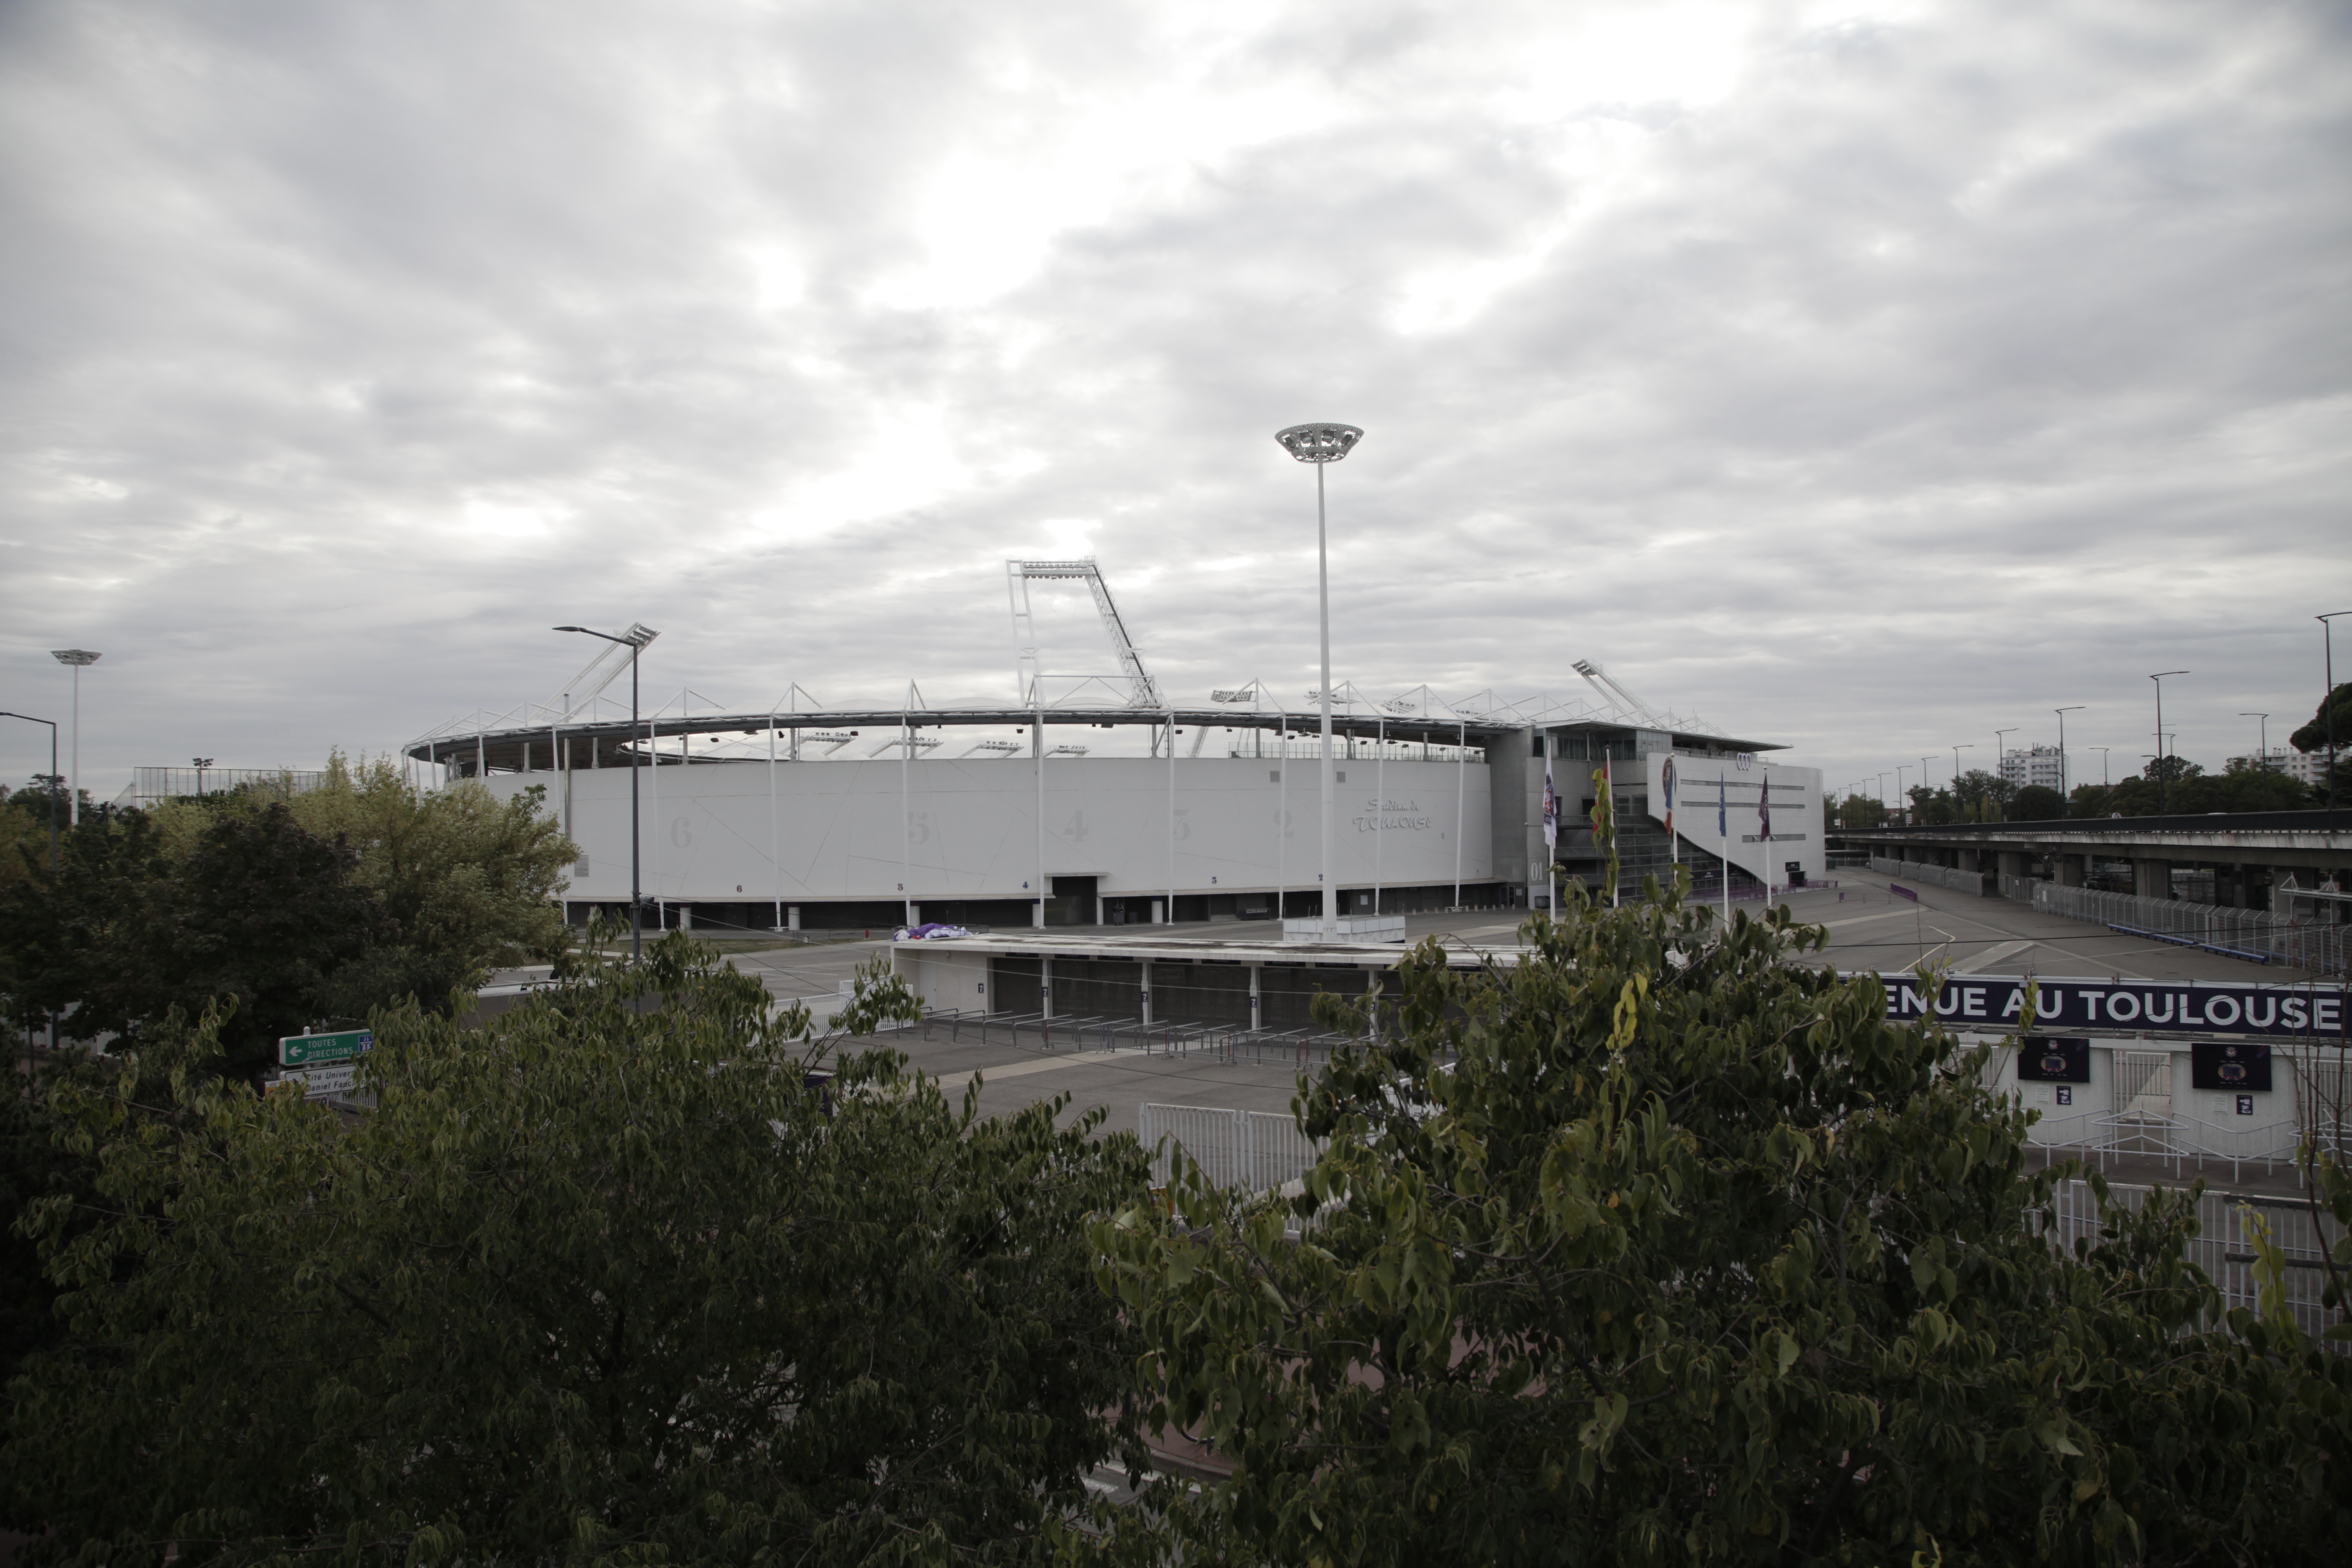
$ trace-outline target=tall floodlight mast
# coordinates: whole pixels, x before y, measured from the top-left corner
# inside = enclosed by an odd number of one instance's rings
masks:
[[[1008,595],[1014,633],[1018,702],[1032,710],[1031,743],[1036,791],[1035,839],[1032,917],[1034,927],[1044,927],[1050,888],[1045,866],[1045,800],[1043,711],[1049,703],[1044,688],[1049,677],[1042,668],[1042,649],[1035,630],[1028,584],[1037,581],[1083,581],[1088,587],[1128,686],[1126,705],[1132,708],[1162,707],[1160,695],[1132,642],[1096,561],[1088,557],[1072,561],[1007,561]],[[1080,688],[1100,677],[1081,677],[1076,679]]]
[[[1343,459],[1364,435],[1360,427],[1336,423],[1310,423],[1287,427],[1276,433],[1276,438],[1297,461],[1315,465],[1318,477],[1318,548],[1320,658],[1321,822],[1320,826],[1321,935],[1326,942],[1337,941],[1337,890],[1334,881],[1333,854],[1336,805],[1332,747],[1331,680],[1328,579],[1328,536],[1324,469],[1328,464]]]
[[[1047,678],[1041,667],[1041,651],[1034,631],[1027,584],[1038,581],[1082,581],[1088,586],[1128,686],[1127,706],[1137,708],[1158,708],[1163,705],[1158,689],[1130,639],[1097,563],[1090,557],[1074,561],[1007,561],[1008,591],[1014,626],[1021,703],[1025,706],[1042,705],[1045,700],[1035,688]]]

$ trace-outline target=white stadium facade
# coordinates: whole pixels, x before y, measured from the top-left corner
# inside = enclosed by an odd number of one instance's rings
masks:
[[[636,721],[604,692],[654,634],[634,627],[556,701],[455,722],[403,748],[424,778],[477,778],[501,798],[535,788],[583,851],[565,899],[575,922],[600,910],[625,918],[632,885],[632,773],[638,790],[638,879],[651,924],[723,930],[879,928],[933,921],[998,928],[1310,917],[1320,912],[1319,704],[1255,683],[1192,706],[1163,698],[1128,638],[1091,561],[1009,563],[1023,701],[1003,706],[924,707],[915,686],[898,707],[821,708],[799,689],[767,711],[718,711],[683,693]],[[1819,875],[1823,866],[1820,773],[1770,762],[1771,746],[1647,708],[1592,664],[1578,664],[1589,698],[1439,701],[1425,688],[1385,700],[1336,688],[1332,721],[1336,799],[1333,877],[1345,917],[1449,908],[1543,905],[1556,875],[1598,887],[1607,878],[1589,825],[1596,775],[1606,766],[1618,808],[1621,878],[1629,889],[1679,859],[1711,890],[1729,862],[1734,888]],[[1055,677],[1038,669],[1025,595],[1038,579],[1079,582],[1090,590],[1122,668],[1117,676]],[[1556,848],[1544,840],[1546,769],[1560,803]],[[1671,772],[1675,832],[1665,831]]]

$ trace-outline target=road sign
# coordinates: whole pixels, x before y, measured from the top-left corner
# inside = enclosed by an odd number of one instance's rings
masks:
[[[327,1062],[348,1061],[373,1049],[373,1038],[372,1030],[357,1030],[283,1037],[278,1042],[280,1066],[292,1067]]]
[[[342,1063],[282,1072],[275,1083],[269,1086],[271,1092],[287,1093],[300,1092],[307,1100],[317,1100],[349,1094],[356,1085],[356,1065]]]

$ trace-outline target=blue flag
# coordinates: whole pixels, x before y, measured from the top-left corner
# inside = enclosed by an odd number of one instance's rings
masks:
[[[1762,842],[1770,841],[1770,830],[1769,792],[1769,770],[1765,770],[1760,775],[1759,785],[1759,832]]]
[[[1718,837],[1727,838],[1727,781],[1719,774],[1718,779]]]

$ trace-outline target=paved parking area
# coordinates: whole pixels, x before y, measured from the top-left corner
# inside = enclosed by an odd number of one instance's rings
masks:
[[[2302,971],[2256,965],[2042,914],[2011,900],[1919,887],[1916,901],[1890,891],[1889,878],[1870,871],[1840,869],[1833,885],[1783,895],[1794,916],[1827,928],[1832,941],[1825,957],[1842,968],[1899,971],[1930,960],[1962,973],[2097,975],[2160,980],[2303,979]],[[1034,1030],[992,1029],[984,1042],[971,1025],[934,1023],[881,1037],[958,1099],[977,1080],[981,1112],[1000,1115],[1057,1095],[1069,1096],[1065,1120],[1104,1106],[1111,1130],[1135,1131],[1142,1104],[1161,1103],[1285,1112],[1297,1089],[1297,1062],[1228,1061],[1213,1052],[1169,1055],[1103,1050],[1095,1036],[1042,1045]],[[728,959],[781,999],[807,998],[820,1014],[861,963],[888,953],[887,940],[733,952]],[[1438,933],[1449,945],[1503,948],[1517,945],[1517,918],[1507,910],[1407,917],[1410,941]],[[1251,938],[1274,934],[1261,924],[1219,922],[1181,928],[1176,934]],[[1137,934],[1132,927],[1056,929],[1056,935]],[[1760,906],[1750,900],[1733,906],[1754,915]]]
[[[1785,900],[1798,919],[1824,925],[1832,936],[1827,956],[1843,969],[1906,970],[1929,959],[1961,973],[2061,975],[2160,980],[2256,980],[2283,983],[2310,978],[2305,971],[2281,964],[2259,964],[2107,930],[2103,926],[2042,913],[2014,900],[1930,887],[1911,888],[1916,900],[1890,893],[1890,883],[1911,887],[1873,871],[1840,868],[1834,875],[1838,887],[1797,892]]]

